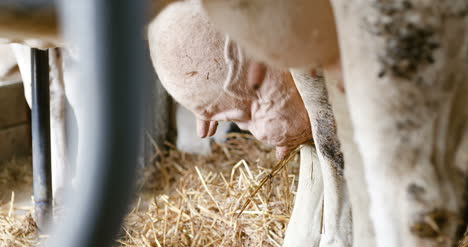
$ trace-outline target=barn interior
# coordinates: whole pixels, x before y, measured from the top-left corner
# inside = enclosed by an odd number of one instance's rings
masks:
[[[227,141],[218,143],[212,140],[209,154],[194,154],[178,150],[176,146],[167,141],[162,147],[149,138],[146,163],[139,171],[138,187],[115,246],[281,246],[294,202],[299,165],[297,157],[290,162],[286,168],[266,183],[253,198],[245,210],[238,216],[240,209],[246,202],[251,192],[255,190],[261,179],[271,172],[277,162],[273,148],[263,144],[247,133],[230,133],[225,137]],[[22,83],[16,65],[0,84],[0,193],[0,247],[22,247],[39,246],[47,241],[50,236],[45,233],[38,232],[34,219],[32,163],[31,154],[31,129],[29,116],[30,112],[24,99]],[[60,220],[60,209],[55,209],[55,221]]]
[[[269,1],[167,0],[149,4],[144,1],[93,1],[9,0],[0,2],[0,44],[0,70],[0,247],[210,246],[348,247],[352,246],[407,247],[468,247],[468,97],[468,41],[468,1],[372,0],[287,0]],[[228,120],[235,121],[253,134],[231,130]],[[12,54],[9,47],[22,46],[24,54]],[[266,146],[254,137],[272,144]]]
[[[293,204],[297,184],[298,160],[296,159],[289,163],[288,168],[281,172],[265,185],[252,199],[250,204],[238,218],[239,211],[260,180],[271,171],[276,162],[274,151],[245,134],[231,134],[230,138],[224,143],[212,143],[212,153],[208,155],[188,154],[171,147],[164,151],[158,151],[153,162],[140,171],[138,190],[121,230],[120,236],[114,246],[281,246]],[[31,158],[27,156],[13,158],[1,164],[0,179],[0,246],[19,247],[37,246],[41,241],[46,241],[49,236],[37,233],[33,218]]]

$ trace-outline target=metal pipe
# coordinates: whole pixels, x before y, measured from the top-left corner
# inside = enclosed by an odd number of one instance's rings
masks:
[[[35,219],[40,231],[44,230],[50,219],[52,211],[52,194],[51,171],[51,154],[50,125],[49,88],[49,59],[47,50],[40,50],[32,48],[31,53],[32,99],[32,110],[31,114],[32,126],[33,181]]]
[[[63,221],[55,230],[51,245],[57,247],[102,247],[115,245],[114,240],[119,230],[124,216],[127,212],[134,186],[138,150],[141,139],[140,132],[142,125],[142,95],[143,83],[147,74],[142,63],[144,42],[143,38],[145,1],[111,0],[88,0],[72,1],[60,1],[64,23],[65,36],[73,47],[77,48],[80,60],[80,89],[79,93],[82,105],[74,109],[80,126],[79,125],[78,170],[78,184],[72,197],[68,198],[70,208]]]

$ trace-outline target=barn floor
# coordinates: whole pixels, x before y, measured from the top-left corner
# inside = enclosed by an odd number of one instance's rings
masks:
[[[121,234],[116,246],[228,246],[281,246],[292,207],[295,189],[297,185],[298,159],[290,162],[288,170],[281,172],[261,189],[240,217],[237,217],[237,213],[260,180],[267,174],[276,163],[274,151],[258,142],[249,136],[235,134],[224,144],[213,144],[213,155],[203,156],[182,153],[172,148],[168,151],[159,154],[154,162],[142,171],[133,209],[128,215],[122,228]],[[12,161],[0,166],[0,247],[14,247],[33,246],[39,242],[34,229],[34,222],[31,217],[31,159],[27,158]]]

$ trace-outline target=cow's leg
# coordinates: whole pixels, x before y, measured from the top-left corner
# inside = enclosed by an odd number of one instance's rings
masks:
[[[66,158],[65,125],[64,115],[65,109],[65,98],[63,74],[62,61],[59,49],[51,49],[49,53],[50,77],[50,110],[51,142],[52,179],[53,194],[55,203],[61,202],[62,195],[60,193],[63,189],[67,180],[66,169],[67,162]],[[30,49],[28,46],[17,44],[12,44],[11,46],[15,54],[22,77],[26,100],[31,107],[31,58]]]
[[[305,242],[308,246],[319,247],[321,236],[323,201],[323,181],[320,164],[317,155],[315,147],[311,145],[307,144],[300,150],[300,167],[297,192],[293,209],[285,236],[283,247],[289,247],[304,246]]]
[[[13,79],[10,77],[14,74],[17,63],[15,56],[12,49],[10,45],[0,45],[0,59],[1,57],[0,66],[0,81],[7,81]]]
[[[456,231],[463,221],[463,213],[466,202],[467,160],[466,155],[456,156],[466,152],[468,124],[467,92],[468,39],[467,24],[468,2],[464,0],[442,1],[429,0],[425,1],[409,0],[387,1],[361,0],[356,1],[334,0],[335,15],[337,19],[346,90],[356,141],[362,157],[370,198],[370,212],[374,227],[378,246],[451,246],[456,238]]]
[[[316,76],[311,76],[310,70],[292,69],[291,72],[299,92],[303,100],[310,119],[313,137],[316,144],[318,156],[321,166],[324,184],[324,216],[323,233],[320,246],[351,246],[351,234],[352,230],[351,211],[351,206],[348,199],[348,193],[343,175],[344,162],[335,128],[335,123],[332,110],[328,101],[328,97],[323,78]]]
[[[21,77],[23,84],[24,92],[26,100],[30,108],[32,107],[31,98],[32,87],[31,80],[31,55],[30,50],[31,48],[27,46],[19,44],[11,44],[10,46],[14,54],[20,71]]]
[[[69,169],[69,165],[66,153],[67,149],[65,119],[65,92],[64,87],[63,64],[61,49],[59,48],[54,48],[49,50],[50,76],[50,107],[51,119],[50,123],[51,129],[51,147],[52,169],[52,185],[55,205],[61,205],[64,201],[64,193],[65,187],[70,178],[68,174]]]
[[[375,240],[373,228],[369,213],[369,197],[364,175],[364,169],[362,159],[355,142],[353,138],[353,130],[349,113],[346,94],[344,88],[342,77],[341,67],[338,62],[337,64],[328,66],[324,69],[324,74],[330,102],[331,103],[337,126],[337,132],[344,158],[345,164],[344,174],[349,193],[349,196],[352,207],[353,223],[353,246],[375,246]]]

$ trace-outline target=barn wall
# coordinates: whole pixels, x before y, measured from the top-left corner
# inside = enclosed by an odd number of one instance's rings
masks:
[[[150,72],[151,70],[151,75],[146,84],[147,90],[146,90],[148,102],[145,102],[145,124],[142,135],[143,137],[143,151],[142,156],[143,164],[147,164],[153,160],[155,152],[154,144],[163,149],[166,148],[165,143],[166,141],[170,143],[175,144],[177,133],[175,121],[175,106],[171,97],[163,87],[159,80],[154,68],[151,63],[149,52],[147,52],[147,65]]]
[[[31,143],[30,120],[29,108],[28,107],[24,97],[23,86],[19,81],[14,82],[10,81],[11,82],[0,82],[0,162],[8,160],[16,156],[31,155]]]

